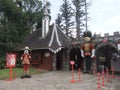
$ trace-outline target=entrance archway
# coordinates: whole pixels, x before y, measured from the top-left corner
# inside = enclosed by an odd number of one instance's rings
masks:
[[[100,42],[96,44],[96,51],[97,65],[97,71],[101,71],[102,69],[106,70],[107,67],[110,72],[111,70],[111,64],[112,54],[116,52],[117,52],[117,44],[113,41],[109,41],[107,42]]]

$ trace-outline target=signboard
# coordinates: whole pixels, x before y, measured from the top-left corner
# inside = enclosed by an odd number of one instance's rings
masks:
[[[6,67],[15,67],[16,65],[16,54],[7,54],[6,57]]]
[[[70,64],[73,65],[75,64],[75,61],[70,61]]]

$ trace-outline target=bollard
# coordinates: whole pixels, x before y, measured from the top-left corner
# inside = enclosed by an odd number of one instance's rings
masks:
[[[109,77],[108,67],[106,70],[106,75],[107,73],[106,77],[106,81],[109,82],[110,82]]]
[[[70,80],[71,83],[75,83],[76,81],[74,78],[74,66],[75,62],[74,61],[70,61],[70,63],[72,66],[72,80]]]
[[[114,67],[112,65],[111,69],[112,73],[112,78],[114,78]]]
[[[9,79],[6,79],[6,81],[12,81],[13,79],[12,75],[13,76],[12,66],[10,64],[9,71]]]
[[[100,90],[100,73],[98,71],[98,75],[97,84],[97,90]]]
[[[102,87],[106,86],[104,84],[104,69],[102,72]]]
[[[81,80],[81,71],[79,67],[78,74],[78,82],[82,81]]]

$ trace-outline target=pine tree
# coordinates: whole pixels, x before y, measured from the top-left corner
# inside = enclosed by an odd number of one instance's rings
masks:
[[[85,30],[86,30],[88,25],[87,26],[88,18],[87,14],[88,14],[87,10],[89,3],[86,2],[86,0],[72,0],[72,2],[74,6],[74,11],[75,15],[74,13],[75,17],[76,31],[77,34],[76,35],[77,40],[79,40],[82,35],[84,29]]]
[[[64,31],[65,29],[65,33],[67,36],[71,36],[72,31],[74,23],[73,18],[73,10],[69,1],[67,0],[63,0],[63,3],[60,8],[61,15],[62,21],[62,27]]]
[[[62,27],[61,23],[62,25],[62,18],[60,14],[57,15],[56,24],[59,26],[57,27]]]

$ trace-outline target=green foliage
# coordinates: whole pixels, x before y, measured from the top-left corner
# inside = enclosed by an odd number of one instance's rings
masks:
[[[63,27],[61,28],[65,29],[65,32],[67,36],[71,36],[70,35],[72,32],[72,30],[71,30],[74,24],[73,19],[70,18],[73,18],[73,10],[69,1],[67,0],[63,0],[63,3],[60,8],[61,14],[61,16],[63,24],[62,23]]]
[[[5,57],[1,57],[0,60],[0,69],[4,69],[6,66],[6,61]],[[21,60],[16,60],[16,66],[17,68],[21,68],[22,67]]]
[[[0,69],[4,69],[6,64],[5,58],[1,57],[3,58],[0,58]]]
[[[76,37],[79,41],[79,39],[82,35],[84,29],[85,31],[85,27],[87,30],[87,24],[88,18],[87,16],[88,12],[86,11],[88,7],[88,6],[91,4],[87,2],[86,4],[85,0],[72,0],[72,3],[69,2],[69,0],[63,0],[63,3],[60,8],[60,15],[59,13],[56,21],[58,25],[59,26],[64,30],[65,30],[66,35],[71,37],[72,39],[73,35],[73,32],[76,32]],[[75,25],[74,27],[72,26]]]
[[[37,24],[37,28],[40,28],[41,27],[42,17],[42,2],[38,0],[21,0],[23,1],[15,0],[18,2],[14,2],[11,0],[0,0],[0,54],[1,56],[5,56],[5,53],[10,52],[16,50],[20,43],[22,42],[26,35],[30,33],[31,32],[31,28],[32,28],[34,24]],[[25,2],[24,3],[24,4],[21,3]]]
[[[20,60],[16,60],[16,67],[18,68],[22,68],[22,61]]]
[[[77,39],[79,39],[83,29],[83,27],[84,23],[83,25],[85,16],[84,13],[85,13],[84,6],[85,8],[84,4],[85,6],[85,1],[83,0],[72,0],[72,1],[74,8],[74,13],[76,26],[77,36],[76,35]]]

